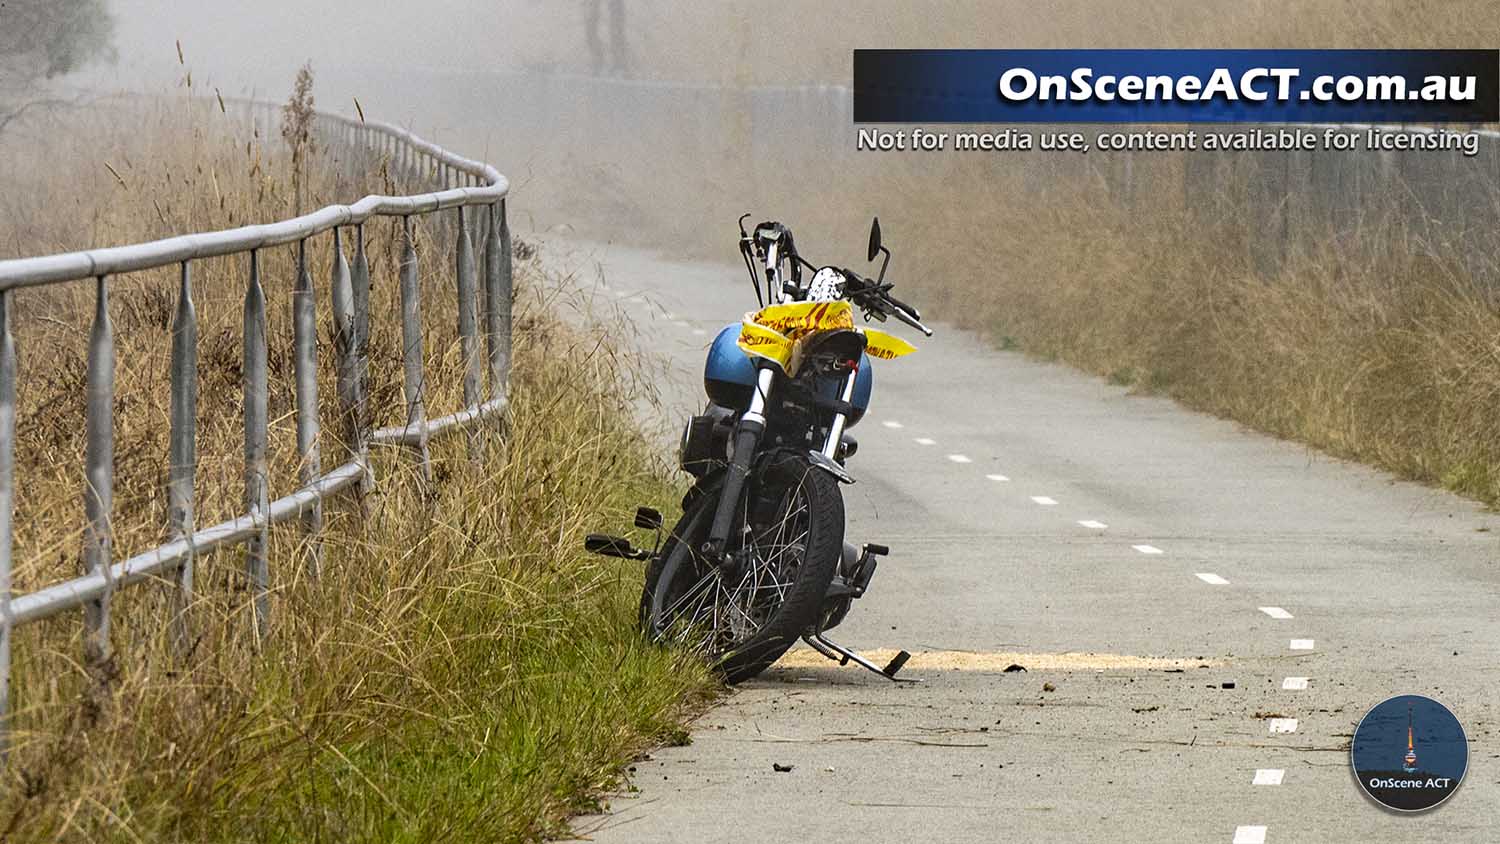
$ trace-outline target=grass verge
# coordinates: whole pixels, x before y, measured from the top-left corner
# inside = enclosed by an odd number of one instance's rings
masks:
[[[118,592],[112,608],[114,659],[102,678],[79,667],[80,624],[74,613],[15,631],[14,748],[0,775],[0,839],[8,841],[521,841],[559,833],[643,748],[681,735],[681,721],[715,684],[698,661],[642,643],[634,621],[642,574],[638,564],[583,555],[582,533],[623,523],[636,503],[667,501],[679,493],[633,424],[630,355],[608,330],[573,330],[554,317],[539,269],[518,264],[512,405],[505,436],[488,435],[471,445],[461,436],[434,445],[435,483],[421,482],[407,453],[392,448],[375,454],[379,490],[366,500],[329,506],[317,577],[308,564],[314,547],[295,525],[272,533],[273,635],[254,646],[238,550],[200,559],[191,653],[174,654],[167,627],[169,583]],[[294,200],[286,153],[192,108],[129,118],[110,111],[112,150],[79,160],[85,188],[58,183],[10,234],[18,252],[70,244],[91,220],[90,243],[128,242],[168,229],[280,218]],[[86,286],[18,295],[21,390],[17,444],[17,588],[23,592],[69,575],[76,565],[81,407],[77,395],[90,296]],[[162,526],[165,358],[173,279],[146,273],[114,282],[118,346],[116,557],[159,542]],[[200,524],[238,509],[238,390],[242,265],[227,261],[200,265]],[[424,227],[419,244],[427,337],[428,407],[434,415],[458,407],[461,364],[453,332],[452,228]],[[271,338],[273,490],[296,484],[288,355],[292,249],[263,254]],[[394,232],[379,224],[366,227],[372,257],[372,373],[379,425],[401,419]],[[392,185],[380,162],[359,178],[317,176],[345,170],[323,150],[304,185],[309,205]],[[330,372],[319,384],[326,430],[336,430]],[[319,331],[319,360],[334,356],[325,312]],[[327,267],[329,244],[310,244],[315,266]],[[48,207],[69,206],[56,229],[47,227]],[[82,156],[78,141],[67,141],[59,155]],[[343,459],[330,439],[324,465]]]
[[[1023,210],[1002,207],[984,220],[990,235],[983,249],[925,292],[934,314],[958,314],[960,323],[990,335],[994,343],[1065,362],[1140,391],[1167,395],[1191,407],[1492,504],[1500,502],[1500,429],[1492,410],[1500,388],[1500,314],[1489,279],[1500,277],[1493,239],[1453,237],[1450,243],[1407,225],[1375,203],[1340,231],[1311,237],[1269,270],[1254,244],[1276,241],[1276,225],[1245,213],[1209,218],[1164,204],[1149,216],[1086,193],[1055,191]],[[978,233],[972,224],[956,222],[951,247]]]

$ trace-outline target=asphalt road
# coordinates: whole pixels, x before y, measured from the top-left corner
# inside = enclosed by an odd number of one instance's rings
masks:
[[[862,446],[849,465],[859,482],[845,491],[850,540],[884,542],[894,551],[834,639],[854,648],[965,652],[904,672],[922,683],[898,686],[863,670],[800,658],[744,685],[695,724],[689,746],[660,749],[639,762],[607,814],[577,819],[578,837],[601,842],[920,841],[1323,842],[1500,841],[1500,748],[1494,729],[1500,690],[1500,519],[1471,502],[1333,459],[1062,367],[995,350],[931,313],[937,337],[917,340],[918,354],[877,365],[872,410],[855,432]],[[623,310],[667,361],[666,408],[675,425],[700,406],[702,354],[716,330],[754,306],[742,266],[675,260],[633,248],[547,239],[547,260],[592,291],[597,307]],[[1364,798],[1347,765],[1350,734],[1371,705],[1403,692],[1428,694],[1456,712],[1470,739],[1470,772],[1458,793],[1435,811],[1412,817],[1386,812]],[[1125,657],[1167,657],[1185,662],[1139,664]],[[1027,671],[1002,672],[1012,659]]]

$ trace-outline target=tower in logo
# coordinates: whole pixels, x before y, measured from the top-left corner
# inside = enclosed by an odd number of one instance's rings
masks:
[[[1412,704],[1408,702],[1408,723],[1407,750],[1403,762],[1402,771],[1409,773],[1414,773],[1417,769],[1417,759],[1414,748],[1414,737]]]

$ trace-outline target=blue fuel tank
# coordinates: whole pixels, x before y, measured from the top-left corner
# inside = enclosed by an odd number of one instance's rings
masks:
[[[756,368],[750,357],[737,346],[740,324],[735,323],[722,328],[710,347],[705,365],[704,381],[706,393],[713,403],[737,410],[747,408],[756,383]],[[868,406],[873,387],[873,373],[870,357],[862,354],[860,368],[851,402],[856,410],[847,421],[847,427],[852,427],[862,418]],[[828,380],[824,389],[829,398],[837,398],[838,385],[834,380]]]

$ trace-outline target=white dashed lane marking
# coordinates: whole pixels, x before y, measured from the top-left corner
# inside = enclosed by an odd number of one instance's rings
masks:
[[[1260,825],[1243,825],[1236,827],[1232,844],[1265,844],[1267,827]]]
[[[921,437],[914,439],[914,442],[920,445],[927,446],[935,445],[936,441],[930,438]]]
[[[960,464],[967,464],[973,462],[970,458],[962,454],[950,454],[946,457],[952,462]]]
[[[1284,769],[1256,769],[1252,783],[1254,785],[1261,785],[1278,786],[1282,784],[1284,776]]]
[[[1283,608],[1274,606],[1265,606],[1258,608],[1260,612],[1264,613],[1272,618],[1284,620],[1293,618],[1293,615]]]
[[[1289,649],[1294,650],[1314,650],[1315,640],[1311,639],[1290,639]]]
[[[1145,544],[1132,545],[1132,548],[1140,553],[1150,555],[1155,555],[1164,554],[1163,550],[1154,546]]]
[[[1282,687],[1283,690],[1304,690],[1308,688],[1310,678],[1306,677],[1286,677],[1283,682]]]
[[[902,423],[894,420],[887,420],[882,423],[884,427],[891,429],[900,429],[904,427]]]
[[[1211,585],[1228,585],[1228,581],[1219,575],[1212,573],[1196,573],[1195,576],[1202,581]]]
[[[997,482],[1006,482],[1010,480],[1010,478],[1004,475],[996,474],[986,474],[987,479]]]
[[[681,320],[677,320],[672,323],[676,326],[685,329],[690,327],[689,323]]]
[[[1083,527],[1091,529],[1100,530],[1106,529],[1108,527],[1105,523],[1095,520],[1081,520],[1077,523]]]
[[[1288,733],[1295,733],[1299,722],[1296,718],[1269,718],[1268,721],[1268,731],[1273,734]]]
[[[1047,496],[1032,496],[1031,500],[1035,503],[1042,506],[1055,506],[1057,501]]]
[[[695,336],[705,336],[707,332],[703,329],[693,329],[692,332]]]

